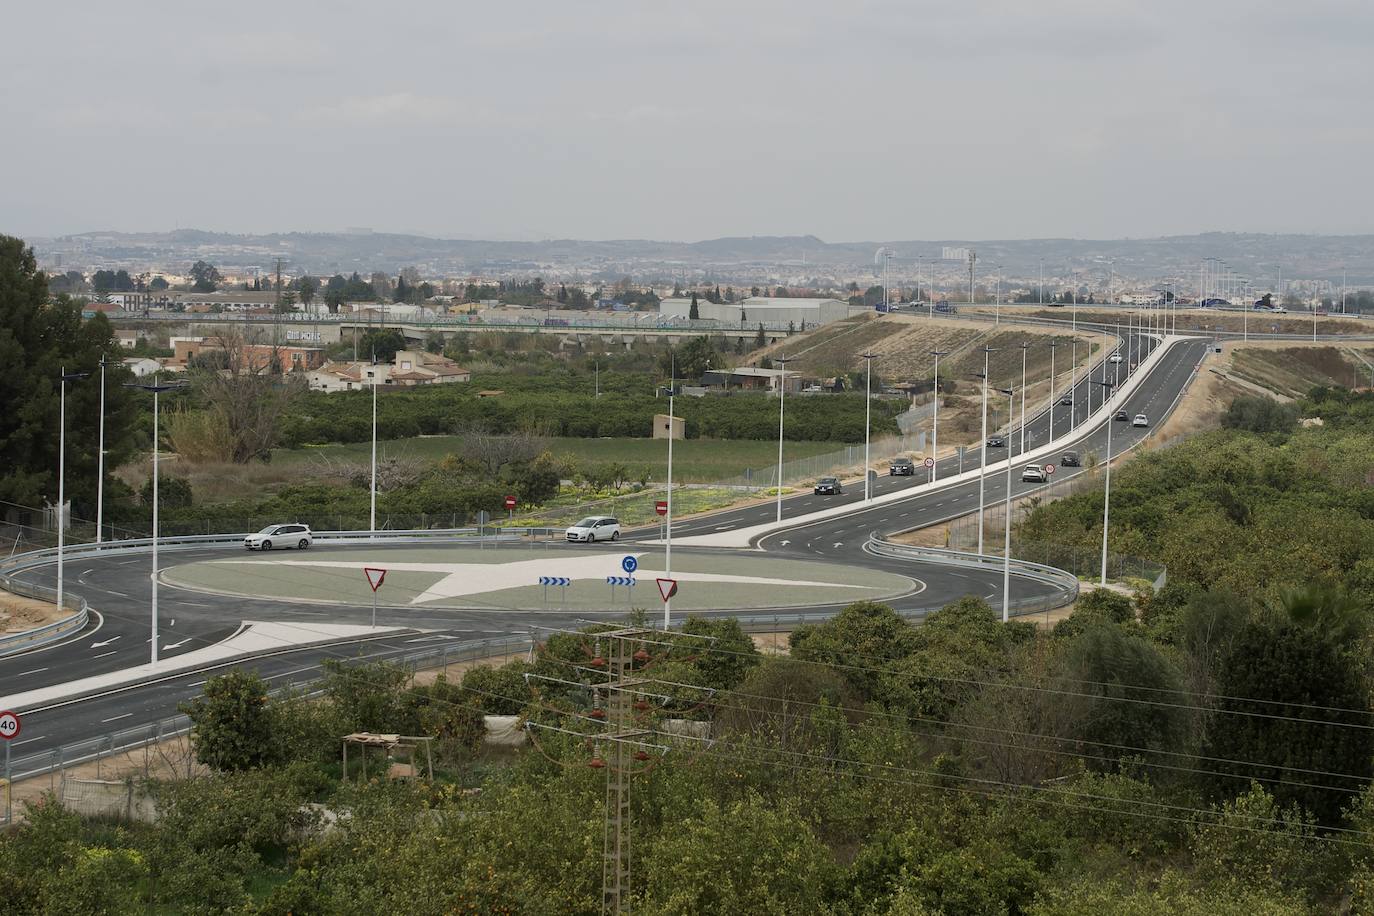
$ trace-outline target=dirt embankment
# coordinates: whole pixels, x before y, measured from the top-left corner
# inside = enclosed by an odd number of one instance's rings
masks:
[[[55,604],[35,600],[0,592],[0,632],[7,633],[20,632],[53,622],[69,615],[70,611],[59,611]]]

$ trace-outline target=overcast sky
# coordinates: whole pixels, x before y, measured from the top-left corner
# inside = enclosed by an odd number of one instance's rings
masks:
[[[1144,236],[1212,230],[1374,232],[1374,4],[1368,0],[1253,3],[1236,0],[968,0],[884,2],[786,0],[403,2],[55,0],[6,4],[6,47],[0,55],[0,231],[32,235],[187,227],[232,231],[375,229],[457,237],[702,239],[728,235],[811,233],[828,240]]]

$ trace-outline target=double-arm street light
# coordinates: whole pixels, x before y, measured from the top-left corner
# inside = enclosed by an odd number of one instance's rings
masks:
[[[56,601],[59,613],[64,609],[64,557],[65,525],[67,517],[65,506],[65,395],[67,383],[87,378],[90,373],[67,373],[64,366],[60,375],[59,420],[59,485],[57,511],[57,578]]]
[[[154,426],[152,444],[153,467],[152,540],[151,606],[151,648],[150,663],[154,665],[158,662],[158,629],[159,625],[158,612],[158,576],[159,516],[159,397],[160,393],[185,387],[183,381],[171,384],[126,384],[125,387],[153,392]]]
[[[1052,338],[1048,345],[1050,349],[1051,355],[1049,383],[1048,408],[1049,428],[1047,441],[1052,442],[1054,438],[1054,410],[1056,399],[1055,391],[1057,378],[1055,372],[1055,352],[1059,345]]]
[[[104,446],[105,432],[105,388],[107,360],[103,353],[100,360],[100,386],[99,409],[98,448],[97,505],[96,510],[96,544],[102,543],[103,538],[103,485],[105,450]]]
[[[376,493],[377,471],[377,392],[379,381],[377,376],[378,366],[374,350],[369,375],[372,389],[371,418],[372,433],[371,438],[370,504],[369,529],[371,536],[376,537]]]

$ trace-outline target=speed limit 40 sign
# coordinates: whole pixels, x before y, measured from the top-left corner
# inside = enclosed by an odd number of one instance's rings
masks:
[[[0,738],[7,741],[17,737],[21,729],[19,716],[15,712],[9,711],[0,712]]]

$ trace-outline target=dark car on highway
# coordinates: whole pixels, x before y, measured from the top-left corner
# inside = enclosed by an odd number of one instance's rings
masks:
[[[1060,463],[1063,467],[1081,467],[1080,457],[1078,453],[1074,451],[1067,451],[1061,455]]]
[[[890,463],[889,476],[909,476],[914,475],[915,466],[913,461],[909,458],[896,458]]]
[[[1059,400],[1059,405],[1064,406],[1073,406],[1073,396],[1070,394],[1064,394]]]
[[[986,447],[991,448],[1001,448],[1005,447],[1006,443],[1004,438],[1000,436],[990,436],[986,441]]]
[[[814,491],[815,495],[838,495],[842,493],[841,485],[838,479],[834,477],[823,477],[815,484]]]
[[[1130,418],[1126,410],[1118,410],[1114,416],[1114,421],[1128,422]]]

